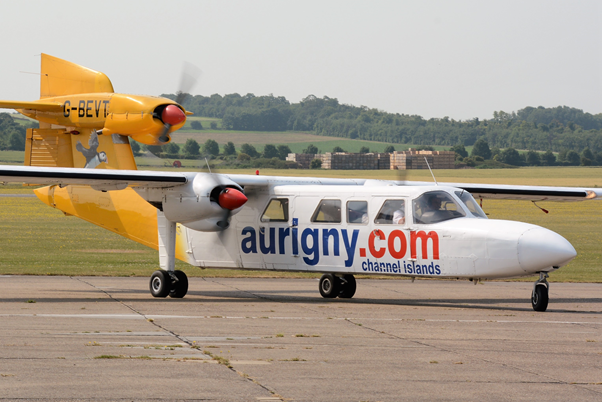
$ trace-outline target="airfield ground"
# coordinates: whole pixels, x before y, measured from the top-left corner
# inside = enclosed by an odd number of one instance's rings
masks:
[[[405,281],[359,280],[356,298],[345,300],[320,298],[316,279],[190,278],[190,293],[183,299],[153,299],[148,292],[148,278],[0,276],[0,401],[19,400],[143,400],[306,401],[497,400],[598,401],[602,399],[602,284],[552,283],[550,309],[545,313],[533,312],[528,299],[532,284],[519,282],[489,282],[477,285],[462,281]]]

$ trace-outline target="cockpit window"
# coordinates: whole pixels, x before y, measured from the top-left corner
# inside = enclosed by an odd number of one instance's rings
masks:
[[[426,193],[413,200],[413,207],[414,223],[419,224],[431,224],[441,222],[447,220],[465,216],[466,215],[463,210],[449,194],[443,191],[435,191]]]
[[[341,223],[341,200],[334,200],[321,200],[317,208],[312,217],[311,221],[319,223]]]
[[[288,222],[288,211],[289,207],[288,203],[288,199],[272,199],[261,217],[261,222]]]
[[[470,193],[464,190],[459,190],[454,193],[460,198],[467,208],[475,217],[487,219],[487,216]]]

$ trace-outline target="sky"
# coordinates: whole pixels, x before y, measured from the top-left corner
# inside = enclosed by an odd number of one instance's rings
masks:
[[[80,0],[26,1],[0,0],[0,35],[2,42],[0,64],[0,99],[28,101],[39,99],[40,53],[46,53],[107,74],[116,92],[151,95],[177,92],[184,63],[188,62],[200,68],[202,75],[191,93],[205,95],[230,93],[283,96],[295,103],[309,95],[335,97],[342,103],[431,118],[449,117],[458,120],[493,118],[493,111],[513,112],[528,106],[571,106],[593,114],[602,113],[602,3],[598,1],[510,0],[471,1],[297,0],[286,1],[256,0],[252,1],[116,0],[90,1]]]

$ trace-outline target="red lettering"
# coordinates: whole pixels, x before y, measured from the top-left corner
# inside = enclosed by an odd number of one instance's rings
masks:
[[[428,234],[424,231],[417,232],[411,231],[410,234],[410,238],[411,258],[416,260],[417,256],[416,244],[418,239],[422,240],[421,241],[422,251],[422,259],[428,259],[428,250],[427,252],[428,239],[432,240],[433,257],[434,261],[439,259],[439,241],[437,233],[431,230]]]
[[[376,258],[381,258],[385,255],[386,248],[380,248],[376,250],[374,242],[375,242],[375,237],[377,237],[381,240],[385,240],[386,239],[385,235],[382,231],[377,229],[371,232],[369,237],[368,246],[371,254]]]
[[[405,236],[403,232],[399,230],[395,230],[390,233],[388,240],[388,249],[391,256],[396,259],[401,259],[405,256],[407,249],[407,241]],[[395,239],[400,239],[400,249],[396,251],[395,244]]]

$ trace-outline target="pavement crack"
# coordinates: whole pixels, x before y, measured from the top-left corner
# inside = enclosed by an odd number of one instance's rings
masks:
[[[112,300],[120,304],[135,313],[145,318],[148,322],[186,344],[208,358],[212,358],[214,356],[209,356],[198,349],[200,348],[192,341],[159,324],[140,311],[120,300],[116,298],[108,292],[81,278],[77,277],[70,277],[71,279],[79,281],[105,294]],[[250,382],[260,387],[271,394],[274,397],[284,401],[285,399],[269,387],[252,378],[244,373],[237,370],[230,366],[222,365],[229,370]],[[262,298],[247,291],[237,289],[231,286],[230,287],[240,291],[251,294],[256,297]],[[226,285],[216,282],[225,287]],[[267,298],[265,298],[271,301],[276,301]]]
[[[145,314],[115,297],[105,290],[100,288],[89,282],[81,278],[77,277],[70,277],[70,278],[84,283],[108,296],[112,300],[118,303],[127,308],[136,314],[144,318],[150,323],[165,332],[171,335],[182,342],[185,343],[191,347],[195,346],[193,342],[184,337],[161,325],[155,322],[155,320],[150,318]]]

